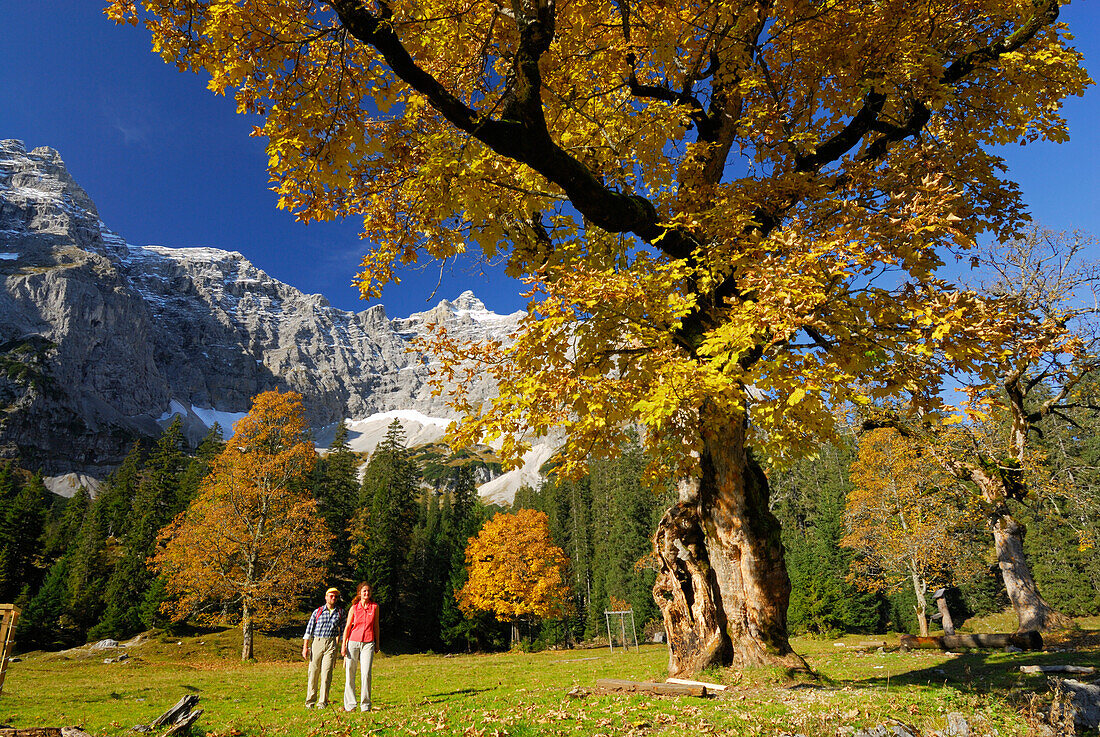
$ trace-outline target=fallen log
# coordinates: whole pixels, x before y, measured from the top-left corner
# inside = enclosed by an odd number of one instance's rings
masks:
[[[912,649],[929,649],[952,650],[975,649],[995,649],[1013,647],[1023,650],[1039,650],[1043,648],[1043,641],[1040,633],[1036,631],[1013,633],[985,633],[921,637],[905,634],[900,636],[900,645],[903,650]]]
[[[598,679],[596,683],[597,690],[603,693],[649,693],[659,695],[707,697],[707,687],[701,684],[695,685],[653,682],[641,682],[618,679]]]
[[[1022,673],[1029,674],[1059,672],[1087,675],[1095,674],[1096,668],[1091,666],[1063,665],[1026,665],[1019,668]]]
[[[51,727],[42,727],[38,728],[28,728],[24,729],[6,728],[0,728],[0,737],[62,737],[62,732],[61,728]]]

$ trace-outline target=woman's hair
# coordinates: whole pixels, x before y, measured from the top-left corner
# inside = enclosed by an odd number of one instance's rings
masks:
[[[370,589],[373,595],[373,586],[368,582],[364,581],[357,584],[355,591],[356,591],[352,604],[357,602],[361,603],[363,602],[361,594],[364,587]]]

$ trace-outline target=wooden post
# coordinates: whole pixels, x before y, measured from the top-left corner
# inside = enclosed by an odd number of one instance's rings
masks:
[[[0,643],[2,643],[2,650],[0,662],[0,693],[2,693],[3,685],[9,658],[14,644],[14,630],[20,613],[19,609],[12,604],[0,604]]]
[[[952,618],[947,605],[946,598],[946,588],[941,588],[933,593],[933,598],[941,615],[941,622],[945,635],[955,635],[955,631]]]

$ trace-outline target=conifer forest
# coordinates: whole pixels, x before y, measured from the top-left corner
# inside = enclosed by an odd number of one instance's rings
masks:
[[[636,438],[630,438],[608,459],[592,459],[581,477],[558,476],[552,459],[540,487],[519,489],[511,510],[479,500],[476,483],[496,467],[489,453],[452,453],[442,444],[409,448],[396,421],[370,456],[351,451],[344,425],[298,484],[329,537],[323,569],[307,589],[295,591],[291,604],[261,621],[259,627],[293,636],[329,584],[349,594],[358,580],[371,580],[393,646],[408,651],[481,651],[518,646],[534,648],[566,646],[606,636],[605,609],[632,609],[640,637],[659,637],[663,630],[654,597],[653,529],[676,496],[675,484],[646,476],[650,460]],[[990,536],[990,510],[965,482],[941,472],[910,436],[872,445],[867,430],[853,429],[808,457],[772,471],[772,511],[780,519],[792,590],[788,617],[792,632],[817,634],[910,632],[936,627],[932,591],[943,588],[954,623],[1010,607]],[[93,496],[84,488],[68,500],[48,492],[39,476],[9,462],[0,468],[0,599],[15,602],[23,611],[16,636],[19,649],[56,649],[105,638],[122,639],[152,628],[178,629],[198,622],[232,624],[240,620],[240,600],[210,598],[180,609],[166,572],[155,564],[174,519],[194,504],[226,444],[217,425],[196,448],[188,447],[177,420],[153,443],[136,442],[126,459]],[[1097,415],[1083,407],[1048,417],[1028,456],[1032,481],[1025,497],[1010,500],[1012,516],[1025,528],[1025,552],[1041,596],[1062,616],[1100,614],[1100,557],[1094,555],[1100,521],[1100,444]],[[510,643],[509,624],[490,613],[461,607],[457,595],[468,579],[466,548],[489,518],[521,508],[545,513],[553,542],[566,556],[567,603],[554,618],[521,617],[519,643]],[[1006,432],[1007,418],[993,414],[982,431],[994,436]],[[888,478],[891,493],[874,486],[874,477]],[[906,538],[891,520],[908,520]],[[907,506],[905,490],[920,497]],[[877,505],[866,514],[867,496]]]

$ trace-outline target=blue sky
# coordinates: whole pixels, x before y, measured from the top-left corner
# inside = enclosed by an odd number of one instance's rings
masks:
[[[21,138],[30,147],[45,145],[58,149],[76,180],[91,194],[106,224],[135,245],[207,246],[239,251],[268,273],[304,291],[322,293],[337,307],[353,310],[366,308],[350,285],[363,249],[355,222],[303,226],[275,207],[275,197],[268,189],[262,140],[247,137],[253,121],[235,114],[232,101],[212,95],[199,75],[181,74],[152,54],[144,30],[115,26],[100,14],[100,0],[5,0],[0,3],[0,138]],[[1050,229],[1084,229],[1100,235],[1100,216],[1094,203],[1100,187],[1100,90],[1092,87],[1083,98],[1068,101],[1071,141],[1061,145],[1010,146],[1003,151],[1035,217]],[[405,273],[403,284],[387,288],[382,300],[390,316],[405,316],[470,288],[497,313],[522,309],[521,284],[496,273],[483,274],[473,265],[449,268],[436,292],[439,267]],[[1100,3],[1078,0],[1062,10],[1095,77],[1100,71]]]

